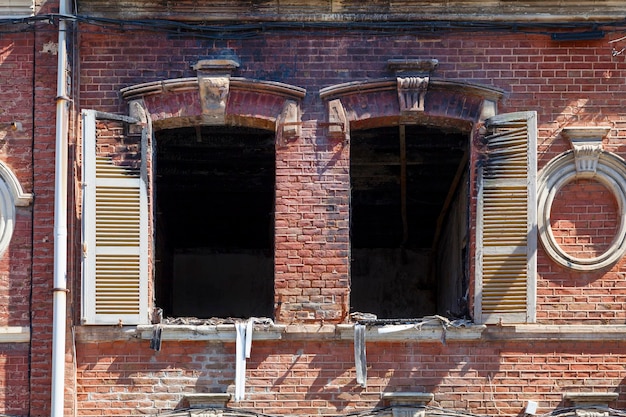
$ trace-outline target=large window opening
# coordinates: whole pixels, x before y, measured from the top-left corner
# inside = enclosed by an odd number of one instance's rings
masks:
[[[469,134],[415,125],[403,125],[351,132],[350,164],[351,188],[351,311],[373,313],[380,319],[413,318],[436,314],[452,317],[467,317],[467,293],[468,177]]]
[[[156,302],[166,316],[207,318],[218,317],[271,317],[273,308],[273,276],[275,161],[274,133],[266,131],[246,128],[204,126],[156,131],[155,174],[155,227],[156,239],[155,250]]]

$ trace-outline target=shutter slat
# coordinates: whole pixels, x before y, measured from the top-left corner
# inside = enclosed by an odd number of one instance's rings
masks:
[[[477,216],[476,308],[475,312],[476,320],[481,323],[512,322],[534,322],[534,286],[536,263],[536,240],[535,233],[536,223],[535,194],[536,156],[536,116],[534,112],[523,112],[497,116],[486,121],[488,132],[484,139],[487,147],[486,156],[478,178],[479,188]]]

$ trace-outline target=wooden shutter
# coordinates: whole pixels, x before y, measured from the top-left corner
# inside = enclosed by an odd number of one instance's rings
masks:
[[[0,2],[0,17],[21,17],[32,16],[34,13],[34,2],[31,0],[10,0]]]
[[[83,140],[83,296],[82,316],[84,324],[135,324],[146,323],[148,319],[147,281],[148,241],[146,186],[139,170],[117,165],[109,157],[97,155],[96,120],[101,113],[86,109],[82,114]],[[118,116],[120,121],[125,121],[123,117]]]
[[[475,320],[479,323],[523,323],[535,321],[537,224],[536,213],[536,113],[532,111],[498,115],[485,121],[487,132],[484,140],[486,144],[486,152],[478,171],[478,195],[477,220]]]

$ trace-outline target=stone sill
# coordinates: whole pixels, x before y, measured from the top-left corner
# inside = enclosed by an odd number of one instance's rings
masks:
[[[573,406],[595,406],[608,407],[610,402],[616,401],[619,395],[617,392],[565,392],[563,395],[563,399],[572,403]]]
[[[404,341],[425,341],[430,342],[459,341],[622,341],[626,336],[626,325],[546,325],[531,324],[527,325],[508,325],[498,326],[470,325],[463,327],[448,328],[444,331],[440,325],[423,325],[419,328],[412,328],[390,333],[378,333],[377,327],[369,327],[366,332],[366,341],[370,343]],[[255,325],[253,340],[264,341],[352,341],[354,336],[354,324],[337,324],[313,325],[307,324],[279,325]],[[162,341],[198,341],[235,342],[235,329],[233,324],[221,325],[162,325]],[[77,342],[101,342],[121,340],[150,340],[156,325],[120,326],[76,326]]]
[[[0,329],[0,343],[30,343],[30,327],[10,326],[2,326]]]
[[[531,324],[488,326],[483,335],[483,340],[501,340],[505,341],[509,340],[522,341],[623,341],[626,337],[626,325],[553,325]]]

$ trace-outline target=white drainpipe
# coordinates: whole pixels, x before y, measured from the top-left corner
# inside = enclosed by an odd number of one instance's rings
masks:
[[[56,115],[55,174],[54,229],[54,254],[52,357],[51,394],[51,417],[62,417],[64,413],[66,321],[67,267],[67,195],[68,123],[68,111],[67,40],[67,23],[65,18],[68,14],[70,7],[67,0],[60,0],[59,5],[60,18],[59,22]]]

